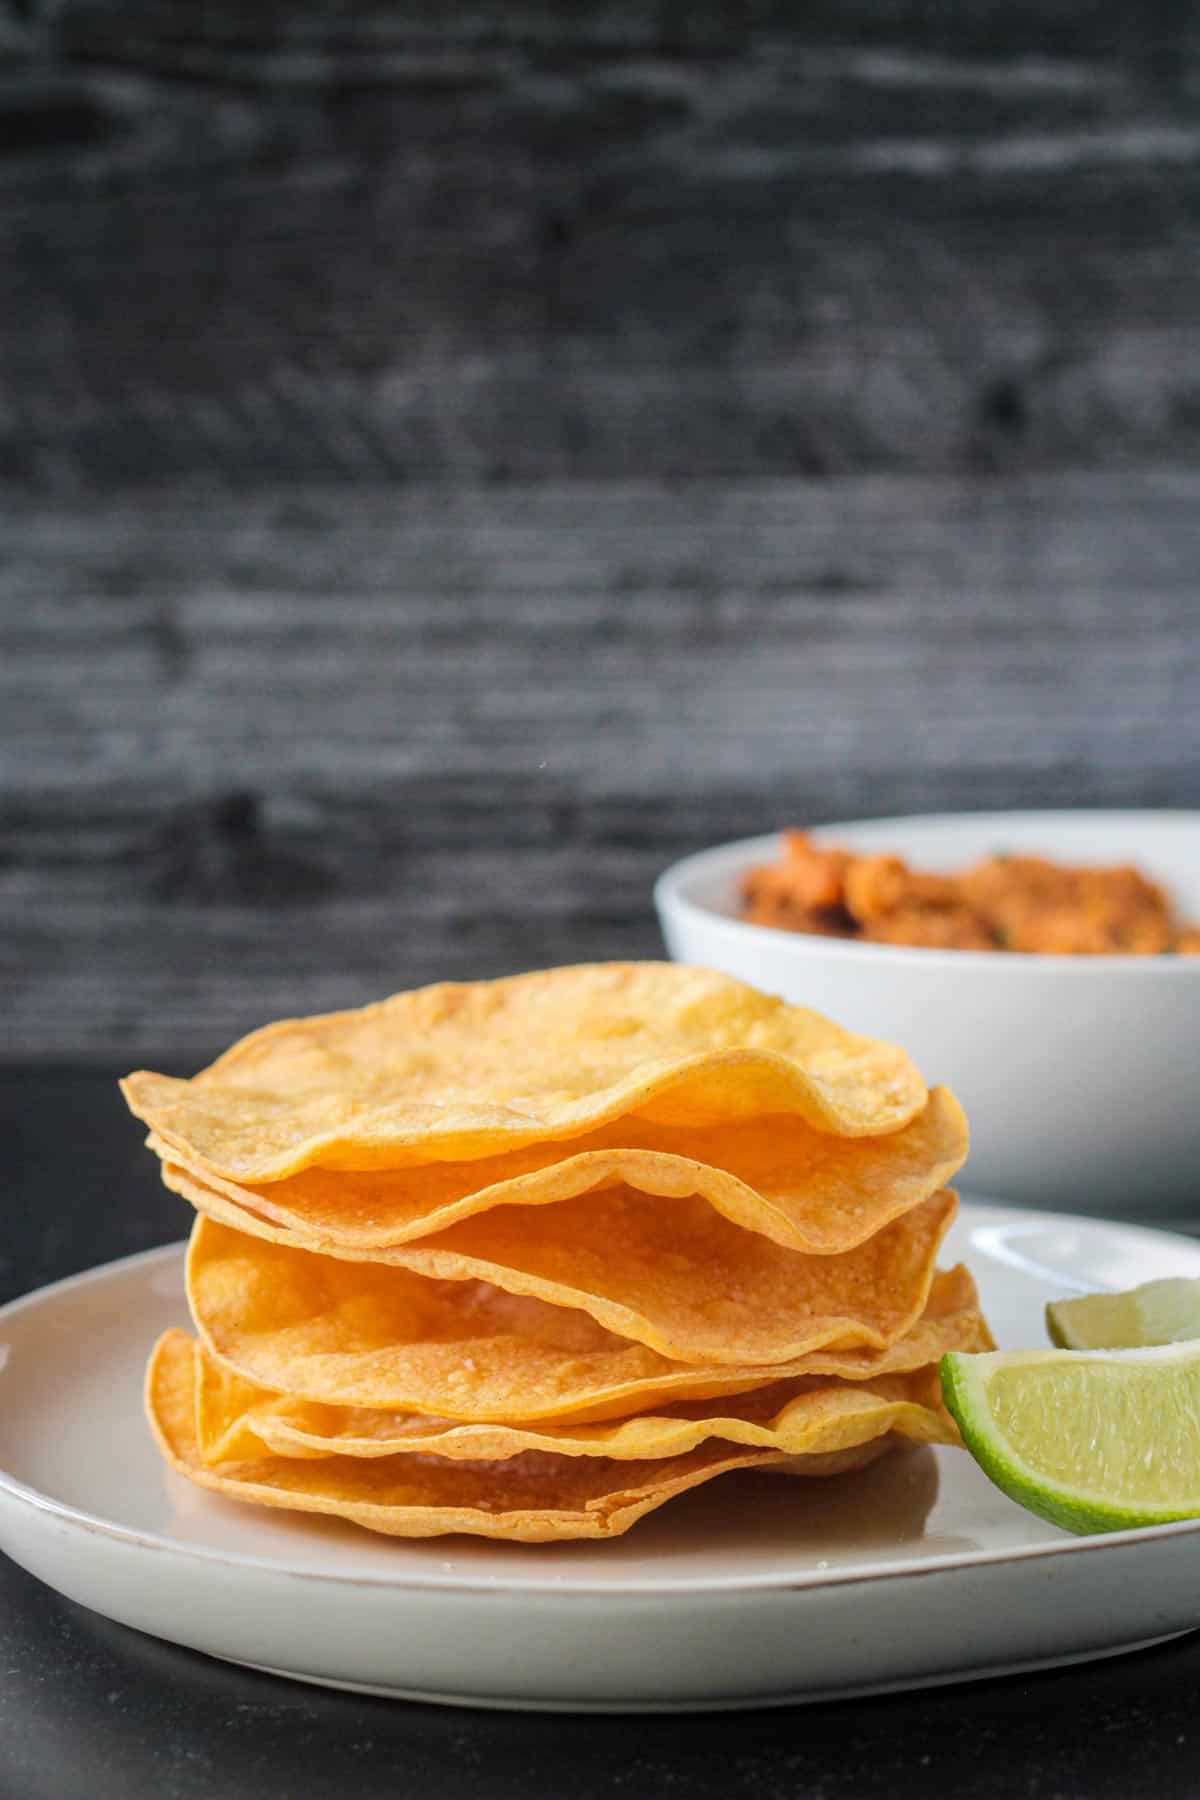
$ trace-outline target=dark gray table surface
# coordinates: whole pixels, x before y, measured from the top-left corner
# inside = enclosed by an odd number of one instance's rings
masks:
[[[886,1795],[1027,1796],[1031,1800],[1169,1800],[1200,1793],[1200,1636],[1080,1668],[874,1699],[731,1715],[629,1718],[493,1714],[360,1698],[255,1675],[152,1640],[62,1600],[0,1558],[0,1800],[196,1800],[341,1795],[431,1800],[686,1795],[775,1800],[864,1800]],[[107,1072],[55,1068],[0,1077],[0,1124],[11,1179],[0,1271],[0,1300],[105,1259],[182,1236],[187,1212],[162,1189]]]

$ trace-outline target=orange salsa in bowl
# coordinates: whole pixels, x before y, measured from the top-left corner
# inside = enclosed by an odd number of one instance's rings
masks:
[[[745,921],[787,930],[878,943],[942,949],[990,950],[1065,955],[1200,955],[1200,926],[1178,920],[1166,891],[1131,865],[1074,867],[1035,855],[995,853],[953,874],[919,871],[894,854],[868,854],[815,842],[804,830],[785,831],[780,860],[752,868],[740,879],[740,915]]]

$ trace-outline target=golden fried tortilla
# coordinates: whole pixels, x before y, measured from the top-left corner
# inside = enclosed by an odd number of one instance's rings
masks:
[[[252,1230],[243,1213],[281,1227],[315,1250],[374,1252],[422,1239],[503,1205],[547,1206],[617,1183],[655,1197],[701,1196],[729,1221],[796,1251],[831,1256],[853,1248],[946,1185],[965,1159],[969,1143],[965,1115],[951,1091],[939,1086],[910,1124],[884,1136],[847,1138],[818,1130],[799,1116],[767,1116],[695,1130],[624,1117],[567,1144],[552,1141],[469,1162],[437,1162],[391,1170],[351,1171],[310,1167],[278,1181],[251,1186],[178,1161],[170,1147],[152,1135],[166,1186],[229,1224]],[[229,1204],[219,1210],[205,1199],[214,1194]]]
[[[311,1267],[322,1270],[326,1306],[375,1306],[381,1333],[409,1274],[444,1283],[486,1283],[507,1293],[584,1311],[615,1335],[644,1344],[671,1360],[704,1365],[784,1363],[825,1346],[880,1348],[902,1336],[923,1312],[940,1244],[957,1208],[951,1189],[934,1195],[843,1255],[813,1257],[732,1225],[698,1196],[651,1198],[620,1185],[561,1202],[553,1208],[500,1206],[414,1244],[376,1253],[316,1251],[303,1237],[242,1214],[224,1219],[216,1196],[198,1196],[209,1230],[199,1229],[189,1264],[194,1306],[203,1306],[201,1282],[219,1232],[235,1257],[251,1259],[247,1243],[254,1238],[303,1260],[276,1266],[276,1280],[312,1282]]]
[[[197,1222],[188,1259],[188,1288],[193,1320],[210,1355],[253,1384],[324,1404],[420,1413],[470,1422],[518,1423],[534,1420],[612,1418],[678,1399],[736,1393],[790,1376],[824,1372],[856,1379],[918,1367],[933,1359],[927,1343],[914,1361],[913,1345],[926,1323],[921,1319],[888,1347],[819,1345],[782,1363],[687,1365],[607,1329],[584,1311],[501,1290],[488,1282],[435,1280],[408,1270],[344,1262],[247,1237],[201,1217]]]
[[[196,1431],[203,1460],[215,1463],[255,1458],[265,1451],[308,1460],[332,1455],[373,1458],[405,1454],[435,1455],[470,1461],[501,1461],[533,1451],[563,1456],[601,1456],[620,1461],[683,1456],[713,1438],[750,1448],[779,1449],[791,1455],[845,1449],[886,1428],[914,1442],[958,1442],[957,1432],[942,1403],[936,1361],[908,1374],[878,1375],[857,1384],[829,1376],[807,1376],[774,1383],[723,1401],[691,1401],[600,1424],[470,1425],[412,1415],[319,1406],[253,1386],[214,1362],[200,1347],[197,1360]]]
[[[836,1452],[790,1457],[777,1450],[739,1448],[717,1439],[678,1457],[618,1462],[602,1457],[567,1457],[531,1452],[499,1462],[464,1462],[436,1456],[400,1455],[371,1459],[336,1456],[309,1461],[266,1454],[250,1460],[205,1464],[196,1439],[196,1348],[186,1332],[173,1331],[158,1340],[147,1371],[146,1406],[154,1436],[170,1466],[191,1481],[229,1499],[277,1508],[336,1515],[369,1529],[394,1536],[427,1537],[460,1532],[529,1543],[619,1536],[645,1515],[690,1488],[738,1468],[771,1467],[818,1477],[860,1467],[895,1445],[887,1431]]]
[[[903,1129],[927,1103],[924,1082],[903,1050],[848,1032],[815,1013],[760,993],[724,975],[669,963],[585,965],[472,984],[443,984],[403,994],[361,1010],[273,1024],[247,1037],[189,1082],[139,1070],[121,1084],[129,1107],[182,1164],[249,1185],[274,1181],[310,1167],[362,1170],[490,1157],[531,1144],[572,1140],[620,1117],[695,1130],[772,1113],[797,1116],[821,1130],[844,1136],[875,1136]]]

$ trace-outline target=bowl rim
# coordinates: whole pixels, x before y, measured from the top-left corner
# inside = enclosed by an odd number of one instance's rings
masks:
[[[1103,971],[1125,978],[1135,971],[1152,980],[1200,978],[1200,955],[1154,954],[1071,955],[1059,952],[999,951],[869,943],[834,938],[758,924],[722,913],[690,897],[687,884],[716,865],[728,864],[731,875],[770,855],[787,826],[775,831],[713,845],[674,861],[654,882],[653,899],[661,923],[669,914],[720,932],[733,942],[759,945],[796,955],[829,957],[841,961],[959,971],[1041,970],[1048,977],[1096,979]],[[1033,808],[945,812],[824,821],[808,827],[817,838],[835,838],[838,832],[904,827],[924,828],[994,824],[1016,830],[1029,821],[1087,824],[1157,825],[1195,834],[1200,848],[1200,809]]]

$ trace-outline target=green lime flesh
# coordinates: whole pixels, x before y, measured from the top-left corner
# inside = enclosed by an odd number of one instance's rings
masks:
[[[1120,1293],[1099,1293],[1051,1302],[1046,1309],[1047,1332],[1053,1342],[1062,1348],[1078,1350],[1129,1348],[1169,1344],[1200,1338],[1200,1279],[1168,1278],[1153,1281]]]
[[[1087,1353],[1068,1350],[947,1354],[941,1361],[942,1394],[969,1451],[994,1483],[1021,1506],[1074,1533],[1103,1532],[1200,1516],[1200,1343]]]

